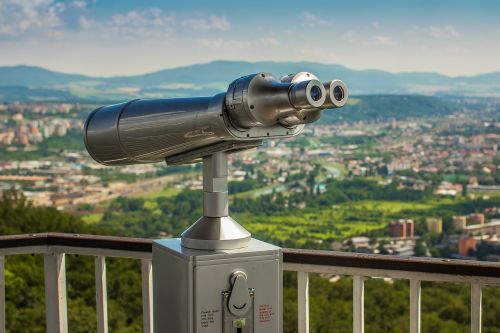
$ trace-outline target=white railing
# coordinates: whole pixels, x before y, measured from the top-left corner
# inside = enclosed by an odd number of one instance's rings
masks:
[[[97,332],[102,333],[108,333],[108,319],[106,265],[106,257],[114,257],[141,260],[142,283],[143,319],[143,329],[145,333],[152,333],[152,275],[151,252],[151,241],[140,239],[99,236],[56,234],[44,234],[12,236],[0,236],[0,333],[5,333],[5,298],[4,265],[6,256],[26,254],[42,254],[44,259],[45,302],[46,310],[46,328],[48,333],[68,333],[66,286],[66,254],[75,254],[95,257],[96,310],[97,314]]]
[[[332,252],[328,251],[314,251],[290,249],[284,249],[284,271],[297,271],[298,305],[298,333],[309,333],[309,273],[319,273],[346,276],[352,276],[353,284],[353,333],[364,333],[364,283],[366,278],[383,278],[402,279],[410,281],[410,333],[421,333],[421,281],[431,281],[457,283],[466,283],[471,285],[471,333],[481,333],[481,314],[482,286],[489,285],[500,286],[500,263],[492,263],[431,258],[417,258],[361,254]]]
[[[292,249],[284,249],[284,270],[297,272],[298,304],[298,333],[309,333],[309,273],[324,273],[333,275],[352,276],[353,282],[353,333],[364,333],[364,281],[371,277],[410,280],[410,333],[419,333],[421,325],[421,281],[455,282],[471,284],[471,333],[481,333],[481,295],[482,286],[489,285],[500,286],[500,263],[491,263],[431,258],[416,258]],[[108,324],[106,274],[106,257],[114,257],[141,260],[143,315],[143,330],[148,333],[152,332],[153,324],[152,298],[153,294],[151,254],[151,240],[130,238],[84,235],[75,235],[47,233],[34,235],[0,236],[0,333],[5,333],[5,294],[4,265],[6,256],[26,254],[43,254],[44,261],[46,317],[47,333],[68,333],[66,289],[66,271],[65,262],[66,254],[95,256],[96,309],[97,315],[97,329],[99,333],[108,332]]]

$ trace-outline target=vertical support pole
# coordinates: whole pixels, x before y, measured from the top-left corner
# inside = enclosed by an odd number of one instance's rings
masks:
[[[251,241],[251,234],[235,221],[229,217],[228,200],[228,159],[227,152],[223,151],[219,151],[203,157],[203,217],[197,220],[194,224],[181,234],[181,244],[185,247],[195,249],[206,249],[210,250],[219,249],[230,249],[243,248]]]
[[[228,216],[228,171],[227,152],[217,152],[203,158],[203,212],[205,217],[223,217]]]
[[[108,322],[107,299],[106,269],[106,264],[104,256],[97,256],[95,259],[95,272],[96,294],[96,300],[97,322],[97,329],[98,333],[108,333]]]
[[[471,287],[471,333],[481,333],[482,309],[482,292],[480,284],[472,284]]]
[[[309,333],[309,277],[308,272],[298,271],[297,274],[297,278],[298,290],[297,288],[298,296],[298,333]]]
[[[66,288],[66,278],[65,257],[65,253],[55,253],[49,252],[44,255],[44,267],[46,314],[46,327],[48,333],[68,333],[67,309]]]
[[[410,282],[410,333],[420,333],[421,329],[421,281],[412,279]]]
[[[364,333],[364,277],[360,276],[353,276],[353,333]]]
[[[152,333],[153,327],[153,302],[152,298],[153,296],[152,269],[152,261],[147,259],[142,259],[141,262],[142,284],[142,292],[143,314],[143,333]]]
[[[0,333],[5,333],[5,256],[0,256]]]

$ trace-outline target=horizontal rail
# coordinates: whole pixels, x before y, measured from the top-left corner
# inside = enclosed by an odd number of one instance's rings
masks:
[[[471,287],[471,332],[481,333],[481,287],[488,284],[500,286],[500,264],[496,263],[435,258],[424,258],[309,250],[283,248],[284,270],[298,271],[298,327],[299,333],[309,333],[309,273],[326,273],[353,276],[353,331],[360,333],[364,333],[364,281],[366,277],[385,277],[410,280],[410,333],[420,333],[421,297],[421,281],[436,281],[469,283]],[[115,257],[141,259],[143,310],[143,331],[150,333],[153,325],[152,308],[152,239],[56,233],[41,233],[9,236],[0,236],[0,301],[0,333],[5,324],[5,292],[3,280],[3,265],[5,256],[32,253],[45,254],[45,273],[47,332],[67,333],[67,322],[65,254],[73,254],[95,256],[96,302],[99,332],[107,332],[107,302],[105,257]]]
[[[96,235],[77,234],[57,233],[39,233],[37,234],[11,235],[5,236],[0,236],[0,249],[9,248],[44,245],[51,246],[65,246],[87,248],[97,248],[113,250],[133,251],[142,252],[152,252],[152,240],[141,238],[123,237]]]
[[[283,262],[287,264],[299,264],[370,269],[453,275],[462,275],[497,278],[500,276],[500,264],[480,261],[433,258],[407,257],[373,254],[295,249],[285,248],[283,251]],[[4,254],[7,250],[43,247],[77,248],[90,252],[92,249],[143,253],[146,260],[150,258],[153,240],[149,239],[125,237],[56,233],[47,233],[5,236],[0,236],[0,255]]]
[[[54,252],[70,254],[75,254],[97,256],[130,258],[135,259],[151,259],[152,245],[152,240],[148,239],[127,237],[105,236],[78,234],[52,233],[41,233],[35,234],[0,236],[0,255],[11,255]]]
[[[326,273],[333,269],[339,272],[345,271],[344,275],[358,275],[387,277],[384,275],[377,275],[377,272],[387,271],[394,272],[391,277],[396,277],[400,276],[404,279],[408,279],[408,273],[417,273],[421,276],[428,276],[430,281],[441,276],[456,276],[457,282],[464,281],[464,276],[476,277],[483,278],[484,282],[500,283],[500,266],[498,263],[466,260],[457,260],[437,258],[408,257],[388,255],[367,254],[312,250],[294,249],[283,249],[284,256],[285,270],[302,271],[309,271],[304,266],[309,266],[312,272],[320,272],[324,269]],[[358,274],[364,271],[366,271],[366,274]]]
[[[330,266],[337,271],[345,270],[347,275],[361,275],[348,273],[348,271],[359,272],[355,269],[368,270],[372,273],[365,276],[376,276],[372,270],[389,271],[398,276],[397,272],[441,275],[452,276],[467,276],[484,277],[487,282],[491,279],[497,280],[500,275],[500,265],[496,263],[462,260],[435,258],[407,257],[386,255],[353,253],[283,248],[285,270],[302,270],[299,265],[316,266],[311,272],[330,271]],[[152,245],[153,240],[149,239],[139,238],[93,235],[56,233],[40,233],[19,235],[0,236],[0,255],[6,255],[38,253],[54,252],[111,257],[115,256],[140,259],[151,259]],[[460,277],[457,281],[462,281]]]

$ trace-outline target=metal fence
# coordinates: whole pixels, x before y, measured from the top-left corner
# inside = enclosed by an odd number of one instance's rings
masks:
[[[106,257],[128,258],[141,261],[142,279],[143,322],[144,332],[152,332],[152,274],[151,255],[152,241],[146,239],[72,234],[45,233],[38,234],[7,236],[0,236],[0,333],[5,332],[5,293],[4,270],[5,256],[28,254],[42,254],[44,258],[44,271],[46,318],[46,328],[48,333],[68,333],[66,287],[66,254],[75,254],[95,257],[96,310],[97,314],[97,328],[99,333],[108,333],[107,291],[106,282]]]
[[[293,249],[284,249],[284,269],[288,271],[296,271],[298,275],[298,333],[309,333],[309,273],[326,273],[353,277],[353,332],[358,333],[364,332],[364,282],[367,277],[383,277],[410,280],[410,333],[420,333],[421,297],[421,281],[459,282],[471,284],[471,333],[481,333],[481,288],[485,285],[500,285],[500,264],[483,262],[428,258],[418,258]],[[128,258],[141,261],[143,312],[143,322],[144,332],[152,332],[152,296],[153,290],[151,257],[152,241],[147,239],[103,236],[51,233],[40,234],[5,236],[0,236],[0,333],[5,332],[5,289],[4,272],[5,256],[28,254],[43,254],[44,261],[46,317],[47,333],[66,333],[68,329],[66,289],[66,277],[65,254],[75,254],[95,257],[96,308],[98,333],[108,332],[106,273],[106,257]]]
[[[296,271],[298,275],[298,319],[299,333],[309,333],[309,297],[308,293],[309,273],[324,273],[347,276],[353,276],[353,333],[364,333],[364,279],[372,277],[410,280],[410,333],[419,333],[421,326],[421,281],[454,282],[471,284],[471,333],[481,333],[481,291],[483,285],[500,285],[500,264],[487,262],[456,260],[433,258],[422,258],[323,251],[288,249],[284,249],[284,269],[290,271]]]

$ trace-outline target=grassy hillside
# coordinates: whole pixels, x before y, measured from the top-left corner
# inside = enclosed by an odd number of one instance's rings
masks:
[[[127,99],[135,96],[150,97],[173,97],[201,95],[208,95],[227,90],[228,83],[241,76],[261,72],[269,72],[279,77],[290,73],[309,71],[315,74],[322,80],[342,79],[354,94],[440,94],[438,93],[461,95],[498,95],[500,88],[498,81],[500,73],[491,73],[468,77],[450,77],[435,73],[394,73],[378,70],[353,70],[340,65],[309,62],[273,62],[215,61],[210,63],[198,64],[162,70],[141,75],[104,78],[54,72],[42,68],[25,66],[0,67],[0,93],[11,100],[18,91],[13,91],[14,86],[72,91],[74,96],[88,100],[96,99],[101,100],[115,100],[119,98]]]
[[[61,73],[34,66],[22,66],[10,66],[0,67],[0,86],[15,86],[38,87],[43,87],[55,85],[62,85],[73,82],[89,81],[92,78],[82,75]]]
[[[456,109],[456,105],[439,98],[430,96],[408,95],[374,95],[370,96],[353,96],[345,107],[339,109],[325,110],[320,122],[326,124],[341,121],[369,121],[394,119],[399,120],[409,118],[414,118],[434,116],[444,116],[450,114]]]

